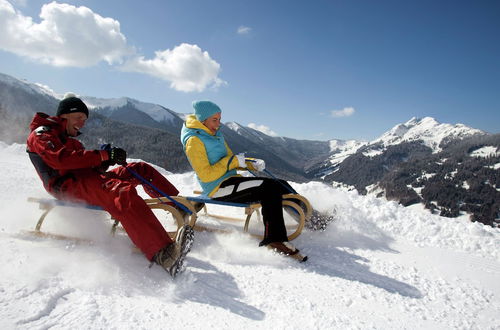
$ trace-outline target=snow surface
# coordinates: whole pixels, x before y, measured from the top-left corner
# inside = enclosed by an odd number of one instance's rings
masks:
[[[323,232],[304,231],[294,242],[310,259],[302,264],[257,246],[257,240],[237,230],[230,234],[197,231],[192,253],[188,254],[186,271],[173,281],[158,265],[148,269],[149,262],[139,253],[133,250],[127,236],[122,233],[112,238],[108,233],[111,224],[103,212],[61,207],[49,213],[43,228],[49,231],[92,239],[93,243],[36,238],[22,232],[33,228],[42,211],[34,204],[26,201],[27,197],[48,197],[28,159],[24,145],[6,145],[0,142],[0,182],[4,193],[0,203],[0,262],[2,266],[0,282],[0,329],[9,329],[250,329],[500,329],[500,230],[461,219],[450,219],[428,214],[418,207],[405,208],[393,202],[333,188],[317,182],[292,185],[321,211],[330,212],[336,208],[338,219]],[[174,175],[161,170],[185,195],[197,187],[193,173]],[[225,214],[242,216],[242,210],[219,207],[210,210]],[[198,221],[206,223],[217,221],[202,215]]]
[[[354,153],[361,147],[367,144],[367,142],[354,140],[339,140],[335,139],[329,141],[330,151],[330,152],[334,153],[338,153],[347,152]]]
[[[494,146],[486,146],[481,148],[480,148],[470,153],[470,156],[473,157],[479,157],[483,158],[490,157],[498,157],[496,156],[500,155],[500,151],[498,151],[498,148]]]
[[[349,140],[338,140],[334,139],[329,141],[330,151],[331,155],[328,160],[330,167],[334,167],[342,162],[351,155],[356,153],[358,149],[362,147],[368,143],[363,141]],[[338,168],[332,171],[328,170],[322,175],[325,176],[329,174],[338,170]]]

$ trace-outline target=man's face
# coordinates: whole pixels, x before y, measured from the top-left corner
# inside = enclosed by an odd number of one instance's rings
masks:
[[[85,113],[81,112],[73,112],[75,113],[64,114],[59,117],[64,118],[67,120],[66,131],[69,136],[73,136],[73,137],[77,136],[80,129],[84,126],[87,119],[87,115]]]

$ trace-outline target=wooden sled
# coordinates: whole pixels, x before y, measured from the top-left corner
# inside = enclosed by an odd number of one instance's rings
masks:
[[[264,239],[262,235],[249,233],[250,220],[257,217],[257,221],[261,221],[261,215],[260,211],[261,205],[258,203],[240,203],[220,201],[204,197],[189,197],[177,196],[173,198],[179,203],[190,209],[193,213],[190,218],[189,224],[196,230],[201,231],[206,231],[221,232],[226,233],[230,231],[222,229],[211,228],[197,222],[198,218],[193,207],[193,203],[204,203],[203,215],[225,222],[237,223],[238,222],[244,222],[243,227],[243,231],[260,239]],[[312,211],[311,203],[304,197],[297,194],[288,194],[283,196],[283,206],[287,213],[292,213],[295,223],[287,224],[287,230],[288,240],[290,241],[298,237],[301,233],[306,222],[311,217]],[[244,219],[209,213],[207,207],[210,204],[243,208],[245,216]],[[165,198],[160,198],[164,201],[168,200]],[[256,217],[252,217],[255,213]]]
[[[33,198],[28,198],[28,202],[38,203],[43,212],[37,222],[34,230],[29,232],[29,233],[39,237],[67,240],[71,240],[81,242],[86,242],[91,243],[91,240],[75,237],[71,237],[64,235],[53,233],[45,232],[41,230],[43,223],[50,211],[51,211],[56,207],[73,207],[104,211],[101,207],[90,205],[70,202],[49,198]],[[190,219],[185,219],[179,210],[176,208],[159,199],[145,199],[145,201],[150,208],[163,210],[169,212],[172,216],[178,229],[188,221],[196,221],[191,218],[196,217],[196,213],[194,211],[194,207],[189,203],[184,206],[192,212]],[[113,236],[118,228],[119,222],[111,218],[114,222],[110,231]],[[169,236],[175,241],[177,230],[175,231],[168,231]]]
[[[200,231],[207,231],[228,233],[230,230],[211,228],[197,222],[198,218],[197,211],[194,206],[194,203],[204,203],[203,211],[205,215],[223,222],[244,222],[243,231],[261,240],[263,236],[258,234],[250,233],[249,228],[251,219],[256,218],[261,222],[261,216],[260,211],[261,205],[258,203],[238,203],[218,201],[205,197],[195,197],[173,196],[171,197],[180,207],[186,209],[181,213],[178,208],[168,204],[171,200],[165,197],[144,199],[148,206],[153,210],[157,209],[169,212],[172,216],[177,227],[175,231],[167,231],[171,238],[175,240],[178,229],[185,224],[189,224],[194,229]],[[288,240],[290,241],[298,237],[301,233],[306,222],[311,217],[312,211],[311,203],[304,197],[297,194],[288,194],[283,196],[283,207],[286,212],[293,214],[293,224],[287,224],[287,232]],[[104,211],[101,207],[64,201],[48,198],[28,198],[28,202],[39,203],[39,208],[44,211],[38,220],[34,230],[29,233],[42,237],[56,239],[71,240],[92,243],[92,241],[80,238],[45,232],[41,230],[43,223],[50,211],[57,207],[76,207]],[[212,204],[244,208],[244,214],[247,216],[243,219],[208,213],[207,206],[207,205]],[[110,233],[114,235],[118,227],[119,222],[115,220]],[[300,261],[304,261],[308,258],[299,254],[292,257]],[[252,217],[255,213],[256,217]]]

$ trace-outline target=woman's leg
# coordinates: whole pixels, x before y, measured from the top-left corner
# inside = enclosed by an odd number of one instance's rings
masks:
[[[246,203],[259,202],[262,206],[262,212],[265,229],[264,234],[264,238],[260,245],[266,245],[273,242],[283,242],[288,240],[282,212],[282,195],[287,192],[281,183],[274,179],[258,177],[231,177],[224,181],[221,185],[219,189],[213,197],[214,199],[224,201]]]

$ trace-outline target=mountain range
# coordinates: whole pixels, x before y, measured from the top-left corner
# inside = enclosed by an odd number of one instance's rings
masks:
[[[432,117],[413,118],[392,128],[373,141],[340,140],[316,141],[270,136],[249,127],[233,122],[222,124],[221,129],[234,153],[244,152],[249,156],[265,159],[267,168],[278,177],[297,182],[316,180],[357,190],[363,194],[372,193],[396,200],[404,205],[423,203],[431,210],[447,216],[455,216],[462,212],[470,212],[473,220],[496,226],[500,221],[500,178],[499,174],[500,154],[500,134],[491,134],[460,124],[440,123]],[[159,165],[172,172],[183,172],[191,170],[180,143],[179,135],[186,114],[178,113],[160,105],[140,101],[126,97],[107,99],[85,96],[81,97],[92,112],[80,140],[89,148],[98,148],[100,144],[108,143],[125,148],[131,158],[139,158]],[[25,143],[29,123],[35,112],[53,114],[61,97],[45,86],[24,81],[0,73],[0,141]]]

